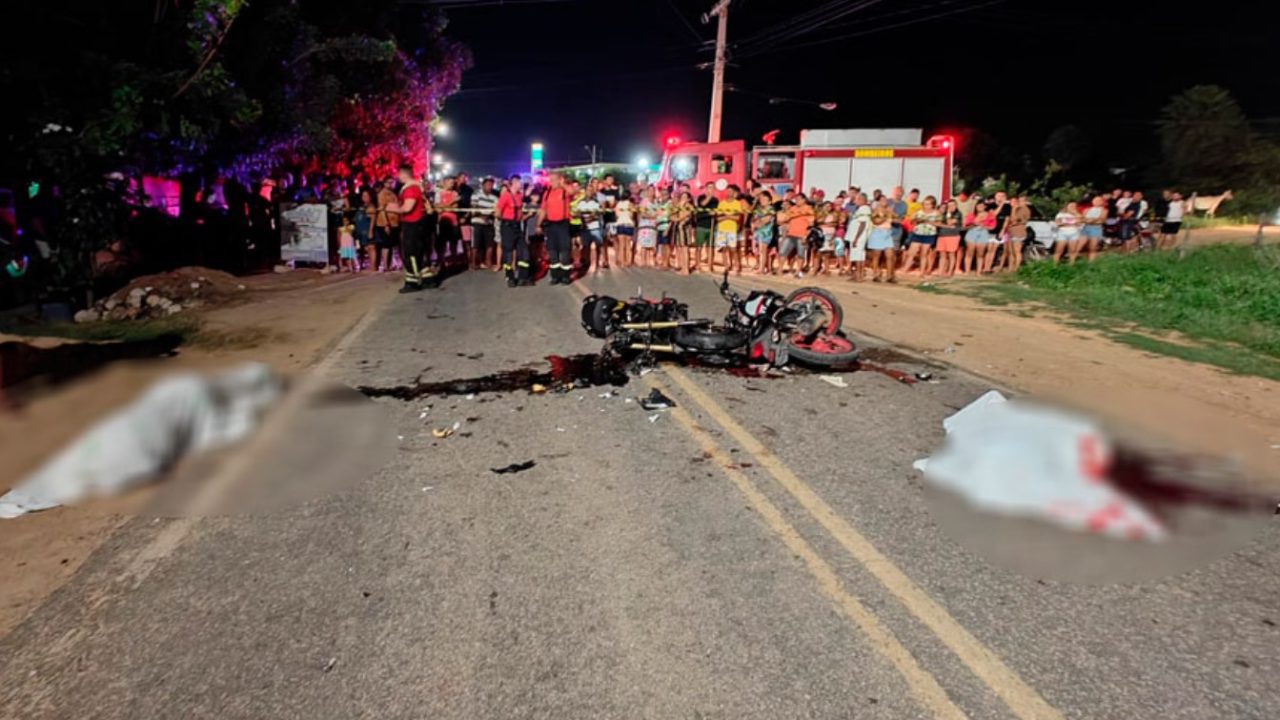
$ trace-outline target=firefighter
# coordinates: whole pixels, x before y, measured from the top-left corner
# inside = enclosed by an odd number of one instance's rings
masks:
[[[571,196],[564,184],[564,177],[559,173],[552,173],[549,178],[550,185],[543,197],[537,216],[537,226],[545,237],[552,285],[571,283],[572,264],[569,228]]]
[[[428,204],[421,183],[414,178],[412,166],[405,164],[399,167],[398,176],[401,186],[398,201],[386,209],[399,214],[400,224],[401,255],[404,273],[404,285],[400,292],[407,293],[421,290],[425,286],[438,286],[438,278],[426,265],[425,217],[428,211]]]
[[[496,207],[496,214],[499,224],[501,248],[501,262],[506,275],[508,287],[527,286],[532,284],[530,277],[530,259],[529,246],[523,229],[523,192],[519,175],[512,175],[508,183],[500,193]]]

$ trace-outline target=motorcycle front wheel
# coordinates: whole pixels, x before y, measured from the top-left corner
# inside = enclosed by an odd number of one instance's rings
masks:
[[[822,288],[814,287],[804,287],[794,291],[785,298],[784,304],[789,307],[795,303],[802,302],[813,302],[826,313],[827,321],[818,330],[830,335],[836,335],[841,329],[843,322],[843,311],[839,302],[832,293]]]
[[[834,367],[852,364],[858,359],[859,353],[851,341],[840,335],[820,333],[810,341],[801,336],[795,336],[787,341],[787,351],[790,358],[805,364],[820,367]]]

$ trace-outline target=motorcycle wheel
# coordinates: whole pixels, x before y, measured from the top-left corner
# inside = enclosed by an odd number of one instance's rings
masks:
[[[709,353],[722,353],[738,349],[747,343],[748,338],[746,333],[738,330],[720,327],[683,326],[675,329],[673,336],[674,343],[679,346],[700,352]]]
[[[811,341],[807,341],[802,337],[794,337],[789,340],[787,351],[790,358],[809,365],[824,367],[831,367],[851,364],[858,359],[859,353],[852,342],[841,335],[827,334],[819,334]]]
[[[843,323],[843,311],[840,304],[833,294],[824,289],[816,287],[804,287],[794,291],[786,297],[784,303],[788,306],[795,302],[803,302],[814,301],[827,313],[828,321],[819,331],[831,335],[839,333]]]

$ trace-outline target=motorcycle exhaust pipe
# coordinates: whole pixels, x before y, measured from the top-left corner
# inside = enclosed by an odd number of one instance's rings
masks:
[[[675,353],[680,352],[672,345],[651,345],[640,343],[632,343],[628,349],[654,351],[658,352]]]
[[[648,330],[671,329],[679,327],[696,326],[703,326],[711,324],[711,320],[694,320],[664,321],[649,323],[623,323],[619,327],[625,330]]]

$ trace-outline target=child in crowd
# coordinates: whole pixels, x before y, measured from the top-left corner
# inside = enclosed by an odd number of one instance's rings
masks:
[[[356,257],[355,225],[352,220],[351,213],[347,211],[343,218],[343,223],[339,228],[339,272],[348,272],[355,273],[360,271]]]

